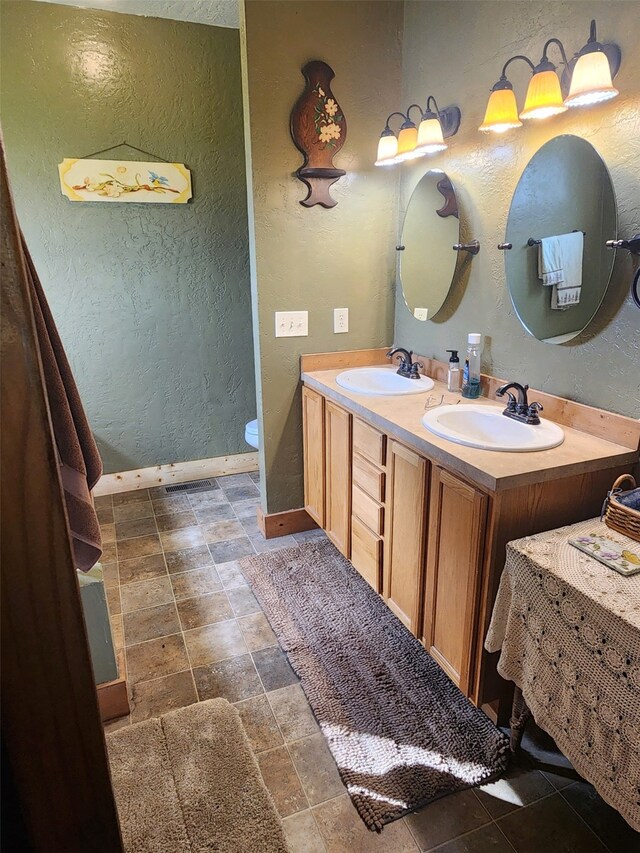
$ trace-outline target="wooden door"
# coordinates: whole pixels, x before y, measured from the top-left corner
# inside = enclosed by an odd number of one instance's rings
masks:
[[[478,613],[478,596],[482,563],[487,505],[486,495],[446,471],[434,466],[431,481],[429,540],[424,616],[423,639],[426,648],[465,694],[469,693],[472,674],[473,647]]]
[[[417,637],[420,633],[421,597],[423,585],[425,540],[427,523],[427,476],[429,465],[428,461],[396,441],[389,441],[387,457],[387,491],[383,575],[383,595],[388,606]]]
[[[320,527],[324,528],[325,524],[325,446],[324,423],[324,399],[322,395],[304,386],[302,390],[303,414],[304,498],[306,511]]]
[[[2,466],[1,582],[2,712],[1,750],[3,815],[3,849],[14,851],[91,851],[95,853],[120,853],[122,847],[69,532],[48,405],[18,229],[11,204],[0,141],[0,196],[3,205],[0,220],[0,265],[2,270],[0,352],[2,364],[1,398]]]
[[[325,528],[327,535],[344,556],[350,557],[351,484],[351,426],[352,416],[342,408],[327,400],[325,406]]]

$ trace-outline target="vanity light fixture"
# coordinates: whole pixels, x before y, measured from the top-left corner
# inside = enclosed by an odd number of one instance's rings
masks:
[[[506,72],[509,65],[516,60],[521,60],[527,63],[534,74],[535,67],[529,58],[523,55],[514,55],[504,64],[500,78],[494,85],[491,91],[483,122],[478,130],[489,132],[503,133],[510,129],[523,126],[518,114],[517,105],[512,83],[506,78]]]
[[[446,149],[445,137],[454,136],[459,127],[461,116],[459,108],[455,106],[449,106],[440,111],[434,97],[429,95],[424,112],[418,104],[411,104],[405,113],[394,112],[389,115],[379,140],[375,166],[392,165]],[[400,116],[403,120],[397,137],[389,125],[393,116]],[[420,111],[420,122],[418,127],[411,118],[410,113],[413,108]]]
[[[542,58],[536,67],[524,54],[511,57],[505,64],[500,78],[492,89],[481,130],[501,133],[521,126],[523,120],[543,119],[566,111],[568,107],[583,106],[606,100],[616,96],[618,92],[611,82],[620,67],[621,49],[615,44],[602,44],[596,40],[596,22],[592,20],[588,43],[569,61],[562,42],[555,37],[548,39],[543,48]],[[505,75],[508,65],[515,60],[525,61],[531,69],[532,77],[528,86],[524,109],[518,116],[516,100],[512,85]],[[548,59],[548,49],[553,44],[557,45],[561,53],[564,68],[561,85],[556,66]],[[563,99],[562,89],[570,93]]]
[[[613,86],[612,79],[618,71],[621,60],[621,51],[617,45],[610,44],[604,45],[597,41],[596,34],[596,22],[592,19],[590,29],[590,35],[586,44],[579,52],[572,71],[570,91],[565,103],[569,107],[585,106],[611,99],[619,94],[618,90]]]

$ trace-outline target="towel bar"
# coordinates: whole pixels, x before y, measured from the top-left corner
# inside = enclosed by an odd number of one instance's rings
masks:
[[[616,249],[624,249],[633,254],[640,255],[640,233],[637,233],[628,240],[621,239],[619,240],[610,240],[606,241],[607,248]]]
[[[541,238],[536,238],[530,237],[527,241],[527,245],[530,247],[541,244]],[[575,229],[571,232],[573,233],[577,233],[579,229]],[[583,236],[586,236],[586,232],[582,231]]]

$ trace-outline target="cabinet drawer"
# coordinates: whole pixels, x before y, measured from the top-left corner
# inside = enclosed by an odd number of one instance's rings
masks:
[[[385,474],[371,463],[357,453],[353,453],[353,469],[352,474],[353,482],[358,486],[368,495],[378,502],[384,502],[384,494]]]
[[[381,592],[382,539],[374,534],[358,518],[352,517],[352,524],[351,562],[364,579],[369,583],[376,592]]]
[[[383,534],[384,514],[384,510],[383,506],[371,498],[357,486],[354,486],[352,492],[352,513],[370,529],[375,533],[379,535]]]
[[[357,418],[354,418],[353,425],[353,449],[379,466],[384,466],[385,462],[386,436],[382,433]]]

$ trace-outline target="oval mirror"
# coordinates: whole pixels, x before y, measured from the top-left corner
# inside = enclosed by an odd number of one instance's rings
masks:
[[[602,302],[612,274],[615,253],[606,248],[605,242],[617,236],[617,216],[614,189],[608,170],[598,152],[585,139],[565,134],[553,139],[540,148],[528,163],[518,183],[511,203],[506,230],[506,242],[513,247],[505,252],[506,279],[514,309],[524,328],[540,341],[557,344],[568,342],[581,333],[593,318]]]
[[[401,242],[404,247],[400,254],[400,279],[404,300],[411,313],[419,320],[432,320],[442,306],[451,287],[458,255],[451,247],[459,241],[459,218],[457,201],[452,183],[446,174],[439,170],[431,170],[424,175],[414,190],[408,205],[403,225]]]

